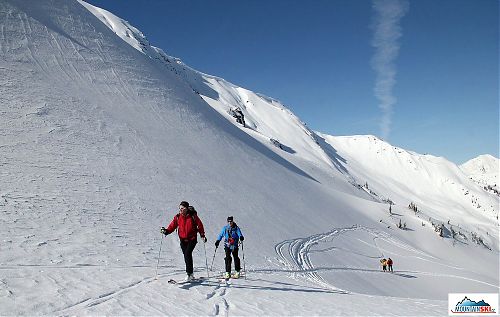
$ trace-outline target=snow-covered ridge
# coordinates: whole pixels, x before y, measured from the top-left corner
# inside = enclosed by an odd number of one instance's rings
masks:
[[[399,201],[414,202],[429,209],[432,217],[453,217],[458,211],[449,212],[449,206],[459,207],[460,213],[466,213],[472,208],[487,218],[482,221],[487,222],[498,217],[498,201],[496,197],[488,193],[481,187],[470,181],[468,176],[458,166],[442,157],[437,157],[430,155],[423,155],[393,146],[374,136],[347,136],[339,137],[322,135],[329,142],[347,162],[346,166],[350,174],[354,176],[362,185],[366,184],[384,198],[392,200],[394,196],[399,196]]]
[[[144,53],[148,51],[150,46],[149,42],[142,32],[140,31],[125,20],[118,17],[110,12],[106,10],[92,5],[82,0],[77,1],[86,8],[104,23],[108,27],[116,34],[130,45],[136,49]]]
[[[312,131],[294,114],[276,99],[258,94],[217,77],[199,72],[187,66],[179,59],[165,54],[163,50],[149,45],[145,47],[136,43],[132,43],[135,48],[154,60],[158,61],[182,80],[209,105],[237,127],[287,160],[298,166],[318,166],[324,174],[340,176],[353,185],[358,186],[369,184],[368,194],[374,199],[382,202],[393,201],[405,206],[411,203],[415,203],[428,210],[429,216],[440,221],[446,221],[458,214],[465,215],[471,210],[480,212],[480,218],[473,220],[480,225],[498,217],[498,206],[496,198],[470,182],[458,166],[444,158],[420,154],[395,147],[374,136],[335,137]],[[87,5],[89,10],[106,21],[122,21],[118,23],[106,23],[115,27],[113,31],[129,44],[130,37],[126,34],[134,34],[139,43],[148,43],[142,33],[111,13],[102,11]],[[232,115],[235,108],[240,108],[244,115],[245,127],[236,123]],[[364,196],[349,189],[343,189],[352,194]],[[449,211],[450,204],[456,206],[457,210]]]
[[[500,164],[500,160],[496,158],[491,155],[482,155],[470,160],[460,166],[460,169],[473,180],[480,185],[486,190],[494,193],[500,197],[500,173],[499,168]]]
[[[279,101],[238,86],[218,77],[200,72],[184,64],[180,59],[167,55],[162,49],[152,46],[142,33],[127,22],[104,10],[86,4],[86,7],[125,41],[150,58],[159,62],[183,81],[209,105],[237,127],[287,160],[298,166],[318,166],[324,174],[340,176],[353,185],[357,186],[369,183],[370,188],[367,192],[379,201],[398,201],[402,206],[412,202],[429,208],[429,215],[443,222],[453,217],[446,206],[453,205],[459,206],[459,214],[467,213],[469,209],[480,212],[487,218],[498,218],[498,205],[496,199],[480,188],[471,183],[458,166],[442,157],[420,154],[393,146],[374,136],[335,137],[313,131]],[[244,128],[233,119],[232,109],[239,108],[244,113],[245,124]],[[489,221],[485,219],[478,222],[483,223]],[[120,21],[114,23],[107,21]]]
[[[496,158],[491,155],[481,155],[464,163],[460,167],[465,173],[471,177],[476,181],[485,185],[499,185],[499,172],[500,160]]]
[[[337,164],[334,158],[328,156],[318,144],[315,133],[308,128],[302,121],[279,101],[275,99],[238,86],[218,77],[200,72],[186,65],[178,58],[170,56],[161,49],[150,45],[144,34],[122,19],[107,11],[88,4],[82,0],[77,0],[127,43],[142,53],[161,63],[180,77],[198,94],[209,104],[222,115],[233,122],[231,110],[239,106],[245,117],[246,127],[245,131],[274,150],[275,146],[282,149],[281,150],[316,164],[332,167]]]
[[[334,156],[327,154],[328,150],[320,146],[318,138],[322,133],[313,131],[278,100],[240,87],[221,78],[200,72],[186,65],[178,58],[170,56],[161,49],[151,45],[143,33],[128,22],[103,9],[91,5],[81,0],[77,0],[121,38],[133,47],[148,56],[165,64],[181,78],[210,105],[222,115],[232,122],[231,109],[239,107],[245,115],[245,120],[248,128],[246,132],[262,142],[278,146],[299,157],[318,164],[325,164],[330,167],[341,165]],[[420,154],[395,147],[373,136],[351,136],[344,139],[357,140],[349,146],[362,146],[378,154],[392,149],[399,156],[409,164],[410,169],[420,172],[430,173],[426,167],[422,166],[423,162],[434,165],[444,164],[445,168],[453,171],[450,181],[457,181],[456,175],[459,174],[456,165],[443,158]],[[480,184],[485,185],[494,185],[498,183],[498,159],[489,155],[479,157],[460,166],[463,171]],[[370,141],[368,145],[362,142]],[[362,155],[359,159],[364,160]]]

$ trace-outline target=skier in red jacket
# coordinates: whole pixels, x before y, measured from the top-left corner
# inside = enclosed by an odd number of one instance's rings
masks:
[[[191,207],[187,201],[181,201],[179,208],[179,212],[173,219],[167,228],[162,227],[161,232],[166,235],[170,234],[176,229],[178,229],[178,233],[186,267],[187,276],[185,280],[190,281],[194,279],[193,270],[193,260],[192,253],[197,243],[197,233],[198,231],[203,242],[207,242],[203,225],[192,205]]]

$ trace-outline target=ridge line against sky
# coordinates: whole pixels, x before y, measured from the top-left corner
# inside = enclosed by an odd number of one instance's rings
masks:
[[[332,135],[377,135],[396,146],[420,153],[441,156],[460,164],[481,154],[499,155],[498,65],[499,5],[497,0],[470,1],[466,0],[407,0],[395,1],[400,7],[392,26],[396,57],[386,60],[386,73],[395,75],[397,69],[397,80],[376,93],[383,71],[373,71],[378,48],[374,44],[376,14],[375,5],[381,6],[384,2],[380,0],[363,0],[349,1],[319,0],[307,3],[286,0],[239,2],[221,0],[214,3],[199,0],[181,1],[165,1],[143,0],[140,7],[134,0],[85,0],[126,20],[143,32],[151,44],[164,50],[167,54],[180,58],[189,66],[204,73],[223,78],[239,86],[280,100],[313,130]]]

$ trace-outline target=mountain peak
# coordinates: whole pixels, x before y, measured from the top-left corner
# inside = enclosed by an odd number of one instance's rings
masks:
[[[500,160],[497,158],[489,154],[484,154],[470,160],[461,165],[460,166],[461,170],[468,176],[477,183],[482,186],[486,188],[495,192],[498,192],[498,186],[500,183],[500,177],[499,172]]]

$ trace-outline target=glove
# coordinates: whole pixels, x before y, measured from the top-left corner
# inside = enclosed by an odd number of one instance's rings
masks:
[[[219,246],[220,240],[216,240],[215,243],[216,248]]]
[[[165,235],[165,236],[169,234],[168,233],[166,229],[167,228],[162,227],[161,229],[161,233]]]
[[[204,236],[201,237],[201,238],[204,243],[208,242],[207,241],[207,238]]]
[[[244,241],[244,237],[242,235],[240,238],[240,241]]]

